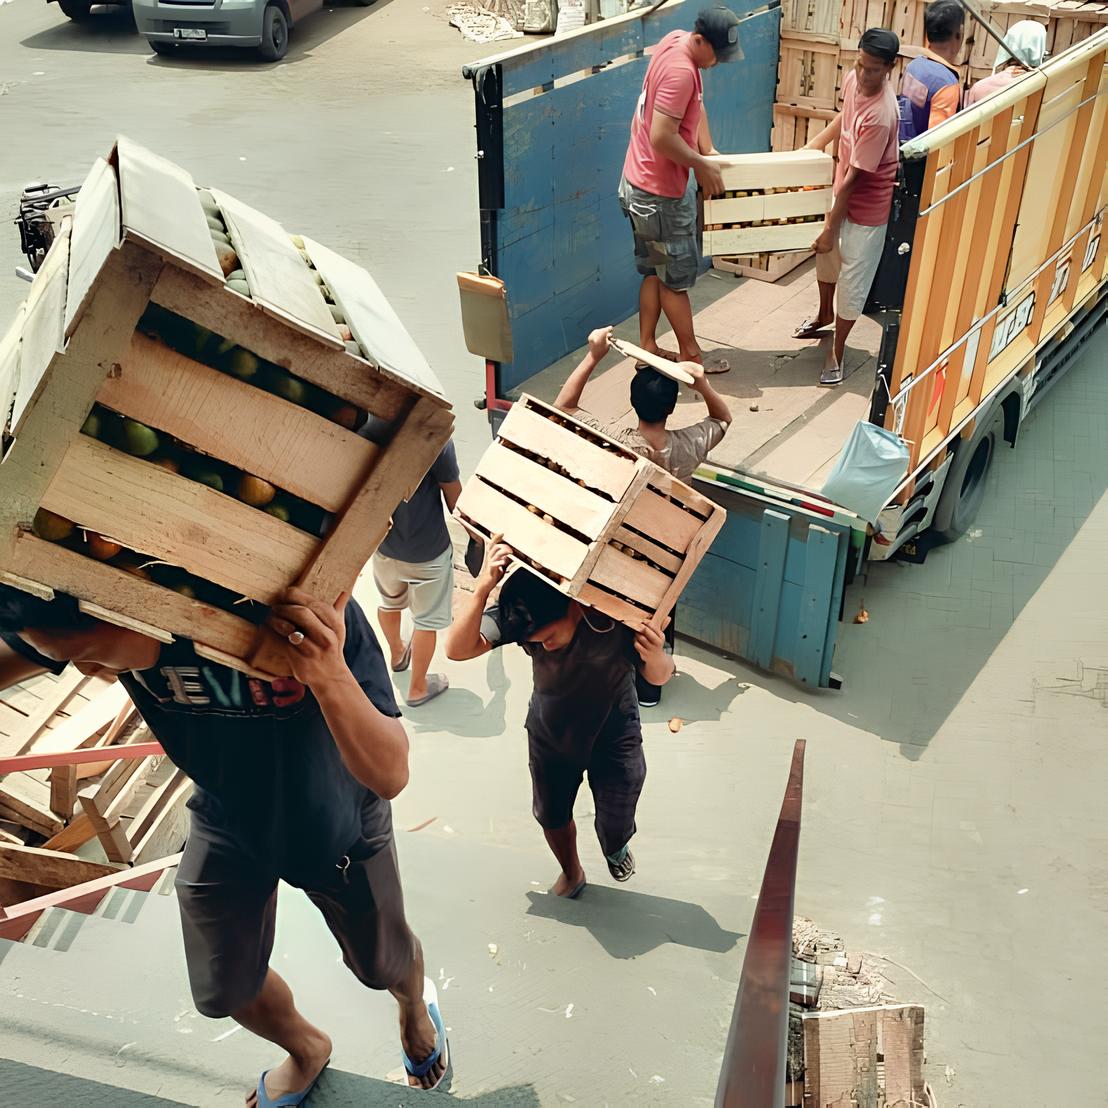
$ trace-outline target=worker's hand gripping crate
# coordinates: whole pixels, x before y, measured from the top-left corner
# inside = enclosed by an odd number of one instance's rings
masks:
[[[48,598],[54,590],[76,596],[89,613],[166,641],[187,636],[205,657],[263,675],[286,672],[273,636],[259,627],[272,600],[294,583],[328,604],[348,589],[386,532],[393,508],[417,486],[451,432],[452,414],[435,378],[367,272],[313,241],[289,236],[276,222],[219,191],[198,189],[184,170],[121,138],[107,160],[98,160],[80,190],[71,224],[63,227],[0,349],[0,412],[5,451],[0,469],[0,580]],[[354,433],[369,413],[389,424],[380,446]]]
[[[648,620],[660,627],[725,520],[724,509],[652,463],[594,429],[526,395],[515,403],[459,499],[456,514],[467,528],[486,540],[499,533],[515,553],[516,561],[536,571],[569,596],[635,628]]]
[[[703,253],[707,256],[739,255],[809,249],[820,233],[825,216],[832,206],[833,158],[822,151],[799,150],[783,152],[719,156],[726,191],[723,197],[704,200],[704,218]]]

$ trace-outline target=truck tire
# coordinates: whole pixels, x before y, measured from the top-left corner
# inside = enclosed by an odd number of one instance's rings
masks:
[[[970,438],[961,442],[948,472],[930,530],[941,542],[953,542],[967,531],[974,519],[984,497],[987,479],[997,447],[1003,439],[1004,424],[1003,413],[995,407],[988,415],[988,422],[981,423]]]
[[[59,0],[59,6],[63,13],[70,19],[76,21],[83,21],[89,18],[91,12],[92,0]]]
[[[280,61],[287,53],[289,28],[287,18],[279,5],[271,2],[264,11],[262,23],[262,41],[258,48],[259,57],[268,62]]]

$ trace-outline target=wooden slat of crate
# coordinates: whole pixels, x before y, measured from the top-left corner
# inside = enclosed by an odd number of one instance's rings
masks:
[[[823,215],[830,210],[833,199],[832,191],[829,187],[747,197],[724,198],[705,202],[705,224],[743,224],[755,221],[817,215]]]
[[[776,99],[781,102],[814,108],[831,108],[835,105],[839,52],[838,43],[816,41],[809,37],[796,38],[785,32],[781,33],[779,74]]]
[[[381,448],[317,414],[189,358],[137,332],[121,362],[122,373],[106,378],[96,398],[101,404],[174,437],[191,446],[333,512],[340,510],[362,485]]]
[[[482,457],[477,472],[485,481],[522,499],[525,504],[532,504],[554,518],[569,524],[574,530],[592,539],[599,538],[614,512],[612,502],[574,483],[498,442],[494,442]]]
[[[473,479],[466,483],[456,508],[465,519],[478,526],[486,537],[499,533],[510,534],[512,547],[525,557],[536,561],[553,573],[568,580],[574,577],[589,551],[588,545],[543,520],[480,479]]]
[[[819,234],[822,226],[820,220],[807,223],[756,227],[733,227],[715,231],[704,231],[702,252],[707,256],[810,249],[812,243]]]
[[[12,323],[0,338],[0,432],[6,430],[9,416],[18,384],[19,360],[22,328],[27,304],[23,302],[18,305]]]
[[[602,550],[589,575],[589,581],[618,593],[654,610],[658,607],[674,578],[608,545]]]
[[[10,422],[10,432],[17,437],[25,414],[41,391],[45,374],[56,354],[64,349],[64,322],[68,273],[70,232],[67,224],[56,237],[40,270],[36,275],[27,299],[21,342],[18,384],[14,399]]]
[[[343,347],[336,323],[318,285],[288,233],[274,220],[221,191],[213,189],[212,194],[221,211],[250,288],[252,299],[273,316],[318,340],[334,347]]]
[[[191,639],[199,645],[208,644],[231,657],[244,658],[249,656],[259,636],[259,629],[246,620],[55,544],[44,541],[29,533],[21,532],[11,562],[23,582],[48,581],[60,592],[86,600],[96,597],[104,607],[134,620],[149,620],[155,612],[160,626],[171,634]],[[260,676],[287,675],[288,669],[259,672]],[[0,575],[10,583],[15,583],[10,576]]]
[[[624,526],[619,526],[612,535],[611,541],[630,547],[643,555],[663,569],[675,574],[681,569],[682,559],[666,550],[664,547]]]
[[[168,260],[220,285],[224,280],[204,213],[192,178],[184,169],[121,136],[115,145],[124,236],[145,245]]]
[[[90,861],[74,855],[32,847],[5,844],[0,846],[0,878],[22,881],[51,888],[63,888],[115,874],[119,867]]]
[[[498,432],[501,439],[551,459],[564,468],[576,480],[582,480],[589,487],[607,495],[618,502],[629,488],[637,470],[637,457],[626,451],[619,453],[604,450],[598,445],[599,435],[591,439],[559,425],[529,409],[522,402],[514,405]]]
[[[73,215],[65,322],[65,335],[71,334],[86,304],[94,282],[109,253],[119,242],[121,218],[118,184],[114,168],[103,158],[99,158],[91,168],[77,195]]]
[[[411,389],[378,374],[367,371],[365,364],[338,350],[286,328],[279,328],[250,300],[207,285],[191,275],[171,267],[166,267],[151,296],[155,304],[190,320],[243,347],[269,362],[282,367],[390,423],[408,411],[412,402]]]
[[[304,239],[305,248],[343,313],[355,339],[381,370],[430,395],[444,396],[442,386],[376,283],[367,271],[311,239]]]
[[[726,191],[739,191],[770,188],[792,188],[812,185],[823,186],[832,184],[834,169],[833,159],[823,151],[800,151],[730,155],[713,155],[712,159],[720,165]]]
[[[85,435],[77,435],[66,452],[59,470],[42,498],[42,506],[89,529],[108,535],[129,548],[153,556],[252,599],[271,604],[285,583],[296,578],[319,547],[319,540],[263,511],[241,503],[202,484],[126,454]]]
[[[703,523],[698,517],[680,508],[661,495],[645,488],[639,495],[624,519],[624,524],[646,534],[680,554],[685,552]]]
[[[7,562],[21,527],[32,520],[45,491],[61,463],[66,444],[78,434],[111,362],[126,348],[163,263],[130,243],[110,255],[98,279],[81,327],[71,340],[65,354],[56,357],[49,368],[51,403],[34,405],[24,420],[17,445],[4,460],[4,496],[0,498],[0,571],[20,572]]]

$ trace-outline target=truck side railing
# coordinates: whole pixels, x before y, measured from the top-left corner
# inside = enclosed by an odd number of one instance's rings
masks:
[[[889,382],[885,425],[900,432],[910,445],[911,459],[903,491],[975,417],[1001,388],[1104,282],[1108,258],[1102,227],[1105,208],[1105,167],[1108,156],[1108,28],[1014,82],[1016,83],[901,147],[903,162],[924,162],[911,254],[896,351]]]

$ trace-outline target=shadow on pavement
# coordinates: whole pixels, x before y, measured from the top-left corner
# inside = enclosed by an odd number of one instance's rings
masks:
[[[0,1086],[3,1090],[3,1101],[8,1104],[52,1108],[71,1105],[83,1108],[152,1108],[180,1105],[184,1102],[138,1092],[17,1062],[0,1059]]]
[[[492,694],[487,702],[471,690],[453,685],[444,693],[426,705],[415,709],[409,708],[398,699],[406,724],[417,733],[423,732],[438,733],[445,730],[455,737],[470,738],[501,738],[506,732],[506,696],[510,683],[505,672],[501,650],[493,650],[487,656],[486,685]],[[408,685],[405,679],[401,695]]]
[[[465,1097],[444,1091],[426,1092],[412,1089],[406,1095],[403,1087],[394,1083],[351,1073],[328,1067],[310,1096],[305,1102],[305,1108],[415,1108],[419,1105],[469,1104],[475,1108],[539,1108],[540,1101],[534,1089],[530,1085],[515,1086]]]
[[[68,19],[55,4],[52,9],[57,15],[59,22],[47,29],[36,33],[23,40],[21,45],[29,49],[76,51],[122,54],[149,54],[150,50],[146,40],[137,33],[130,4],[95,6],[88,20],[79,22]]]
[[[611,957],[623,959],[639,957],[667,943],[718,953],[729,952],[744,934],[724,930],[702,906],[688,902],[599,885],[588,885],[577,900],[572,901],[550,894],[528,892],[528,915],[586,928]]]

